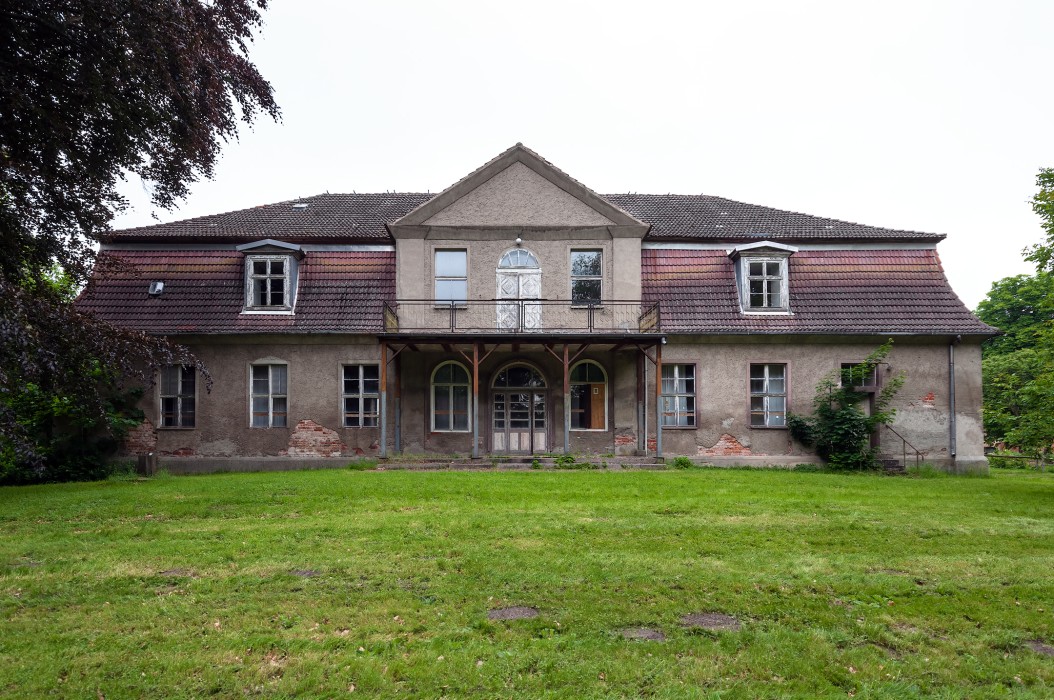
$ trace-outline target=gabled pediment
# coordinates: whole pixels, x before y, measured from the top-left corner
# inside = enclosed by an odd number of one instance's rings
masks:
[[[263,239],[236,246],[236,250],[244,254],[290,254],[295,256],[298,260],[304,258],[304,252],[302,246],[271,239]]]
[[[622,235],[645,234],[648,226],[609,202],[521,144],[517,144],[392,224],[393,232],[410,227],[441,227],[482,229],[511,228],[556,229],[605,227],[623,229]]]
[[[734,260],[743,255],[760,255],[789,256],[799,251],[798,248],[793,246],[771,241],[762,241],[738,246],[728,251],[728,255]]]

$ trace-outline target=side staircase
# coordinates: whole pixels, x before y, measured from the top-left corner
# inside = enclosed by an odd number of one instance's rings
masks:
[[[478,459],[462,458],[426,458],[411,460],[398,459],[381,461],[376,469],[391,470],[432,471],[445,470],[490,470],[513,471],[536,470],[660,470],[667,469],[664,460],[653,457],[587,455],[572,455],[573,459],[568,459],[561,455],[531,456],[499,456],[495,455],[482,457]]]

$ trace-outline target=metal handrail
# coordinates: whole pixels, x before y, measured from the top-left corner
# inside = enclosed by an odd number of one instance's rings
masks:
[[[660,303],[610,299],[591,301],[568,299],[475,299],[460,301],[425,299],[397,299],[383,303],[384,330],[389,333],[437,332],[456,333],[500,332],[531,333],[558,331],[573,331],[589,333],[620,333],[661,334]]]
[[[883,425],[886,428],[902,441],[903,462],[906,467],[907,463],[907,451],[909,447],[915,454],[915,465],[917,469],[921,463],[922,453],[910,443],[898,432],[889,425]]]

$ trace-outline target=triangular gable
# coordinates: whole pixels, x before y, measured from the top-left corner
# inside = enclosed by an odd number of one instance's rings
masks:
[[[615,227],[639,230],[641,236],[649,227],[558,169],[531,150],[519,143],[393,223],[392,229],[421,226],[434,227],[506,228],[513,227],[550,228],[588,227]]]
[[[729,250],[728,254],[732,259],[736,259],[744,254],[768,254],[782,256],[789,256],[799,251],[798,248],[793,246],[768,240],[737,246]]]

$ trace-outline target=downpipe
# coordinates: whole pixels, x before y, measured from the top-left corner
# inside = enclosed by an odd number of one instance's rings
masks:
[[[955,365],[955,346],[961,343],[962,339],[961,335],[956,335],[949,345],[948,367],[949,377],[949,453],[953,461],[956,457],[957,451],[956,424],[956,392]]]

